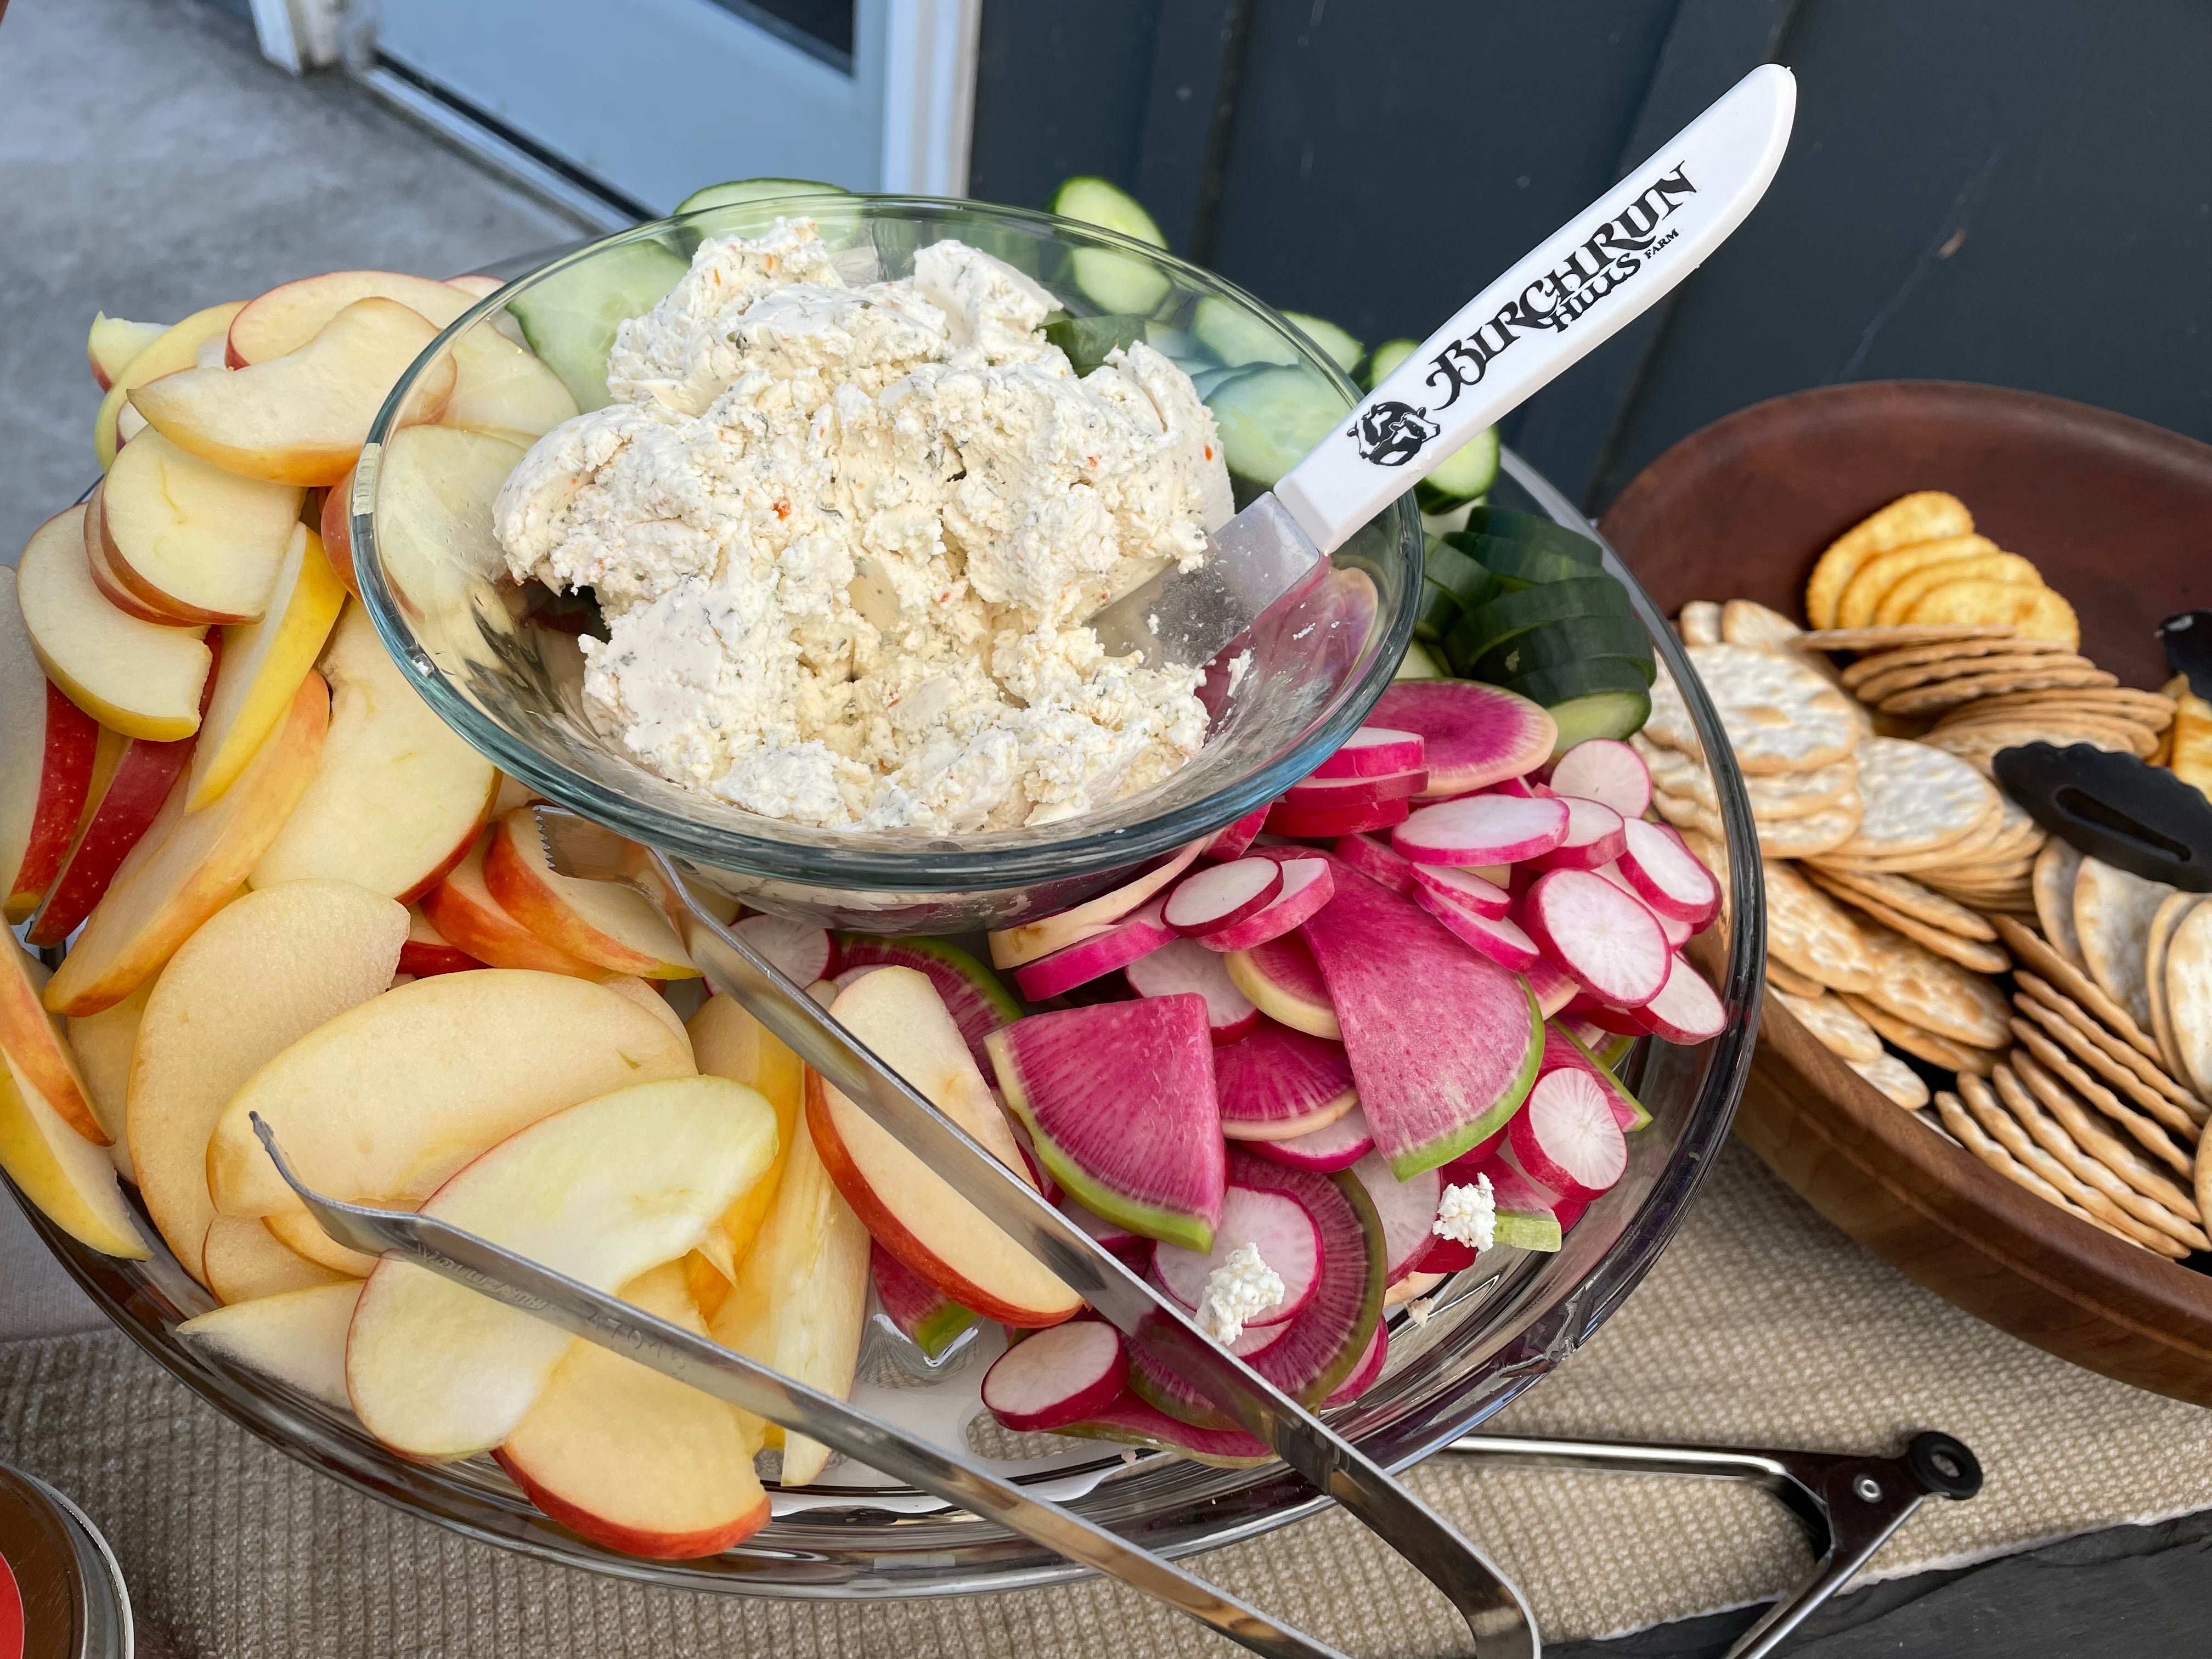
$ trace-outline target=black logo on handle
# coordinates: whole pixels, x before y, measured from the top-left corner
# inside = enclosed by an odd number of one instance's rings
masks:
[[[1355,438],[1361,459],[1381,466],[1401,466],[1411,461],[1441,431],[1438,424],[1425,418],[1427,410],[1401,403],[1383,401],[1363,410],[1354,428],[1346,434]]]

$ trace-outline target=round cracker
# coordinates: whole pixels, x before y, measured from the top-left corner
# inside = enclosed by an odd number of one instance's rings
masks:
[[[2051,947],[2077,968],[2081,965],[2081,946],[2073,927],[2073,888],[2083,857],[2079,851],[2062,838],[2053,836],[2037,856],[2032,875],[2032,890],[2038,920]]]
[[[1810,574],[1806,592],[1806,612],[1814,628],[1832,628],[1840,595],[1861,566],[1870,558],[1899,547],[1972,532],[1972,518],[1964,503],[1944,491],[1917,491],[1893,501],[1844,532],[1825,550]]]
[[[1987,780],[1953,756],[1915,742],[1875,737],[1862,744],[1858,757],[1859,791],[1865,809],[1856,833],[1836,849],[1846,858],[1881,859],[1924,853],[1958,843],[1990,823],[2002,811],[1995,788]]]
[[[1909,544],[1875,556],[1862,563],[1838,599],[1835,623],[1841,628],[1863,627],[1877,623],[1879,603],[1898,582],[1921,568],[1998,552],[1996,544],[1972,532]]]
[[[1805,631],[1786,616],[1755,601],[1737,599],[1728,601],[1722,608],[1720,621],[1720,641],[1755,648],[1790,648]]]
[[[1650,707],[1643,731],[1652,742],[1678,750],[1696,761],[1703,762],[1704,750],[1683,696],[1665,662],[1658,662],[1650,691]]]
[[[2109,1147],[2134,1164],[2141,1161],[2090,1121],[2087,1113],[2046,1074],[2039,1074],[2033,1060],[2016,1054],[2009,1066],[1992,1078],[2002,1100],[2033,1139],[2080,1179],[2142,1224],[2157,1229],[2192,1249],[2212,1248],[2212,1243],[2198,1225],[2193,1200],[2171,1182],[2160,1178],[2154,1192],[2147,1192],[2106,1155]]]
[[[1864,893],[1834,884],[1832,879],[1822,884],[1833,895],[1881,924],[1965,968],[1988,974],[2003,973],[2011,966],[2008,956],[1997,945],[1966,938],[1894,909]]]
[[[1978,761],[1985,764],[1990,756],[2007,749],[2052,740],[2050,735],[2032,726],[1981,725],[1960,728],[1937,728],[1917,740],[1955,755],[1972,764]],[[2069,734],[2056,745],[2063,747],[2082,744],[2107,751],[2130,754],[2136,750],[2131,736],[2117,733],[2117,728],[2112,732]]]
[[[1859,828],[1862,809],[1856,795],[1844,803],[1809,814],[1778,819],[1755,819],[1757,838],[1763,856],[1771,859],[1804,859],[1826,853],[1850,842]]]
[[[2161,1056],[2161,1066],[2169,1076],[2178,1080],[2188,1075],[2180,1058],[2166,995],[2165,963],[2172,933],[2190,912],[2206,899],[2206,894],[2179,891],[2165,901],[2154,916],[2146,942],[2144,967],[2147,994],[2152,1016],[2151,1034]]]
[[[1967,908],[1945,897],[1910,877],[1846,871],[1815,870],[1808,872],[1809,878],[1833,892],[1839,888],[1858,892],[1928,926],[1943,928],[1963,938],[1992,943],[1997,939],[1994,928]]]
[[[2014,1157],[2101,1220],[2137,1243],[2176,1260],[2188,1252],[2186,1247],[2164,1233],[2134,1219],[2101,1193],[2087,1185],[2034,1141],[1998,1100],[1994,1090],[1979,1079],[1961,1077],[1960,1091],[1975,1120]]]
[[[1928,1104],[1931,1094],[1926,1083],[1913,1069],[1894,1056],[1884,1052],[1871,1061],[1848,1061],[1844,1063],[1893,1103],[1911,1111]]]
[[[1778,991],[1805,1000],[1817,999],[1826,992],[1827,988],[1791,969],[1771,956],[1764,965],[1765,976],[1767,982]]]
[[[1752,775],[1744,780],[1754,817],[1771,821],[1804,817],[1842,805],[1858,806],[1857,771],[1854,757],[1847,757],[1829,766],[1789,773]]]
[[[2082,1070],[2071,1055],[2026,1021],[2015,1021],[2015,1036],[2026,1033],[2026,1038],[2008,1055],[2008,1062],[2027,1077],[2032,1071],[2049,1079],[2051,1092],[2069,1092],[2070,1097],[2090,1103],[2109,1122],[2121,1125],[2135,1140],[2186,1181],[2190,1176],[2193,1161],[2157,1123],[2122,1103],[2112,1091]]]
[[[2079,647],[2079,625],[2070,605],[2052,590],[1984,580],[1971,580],[1946,583],[1923,594],[1902,622],[1932,624],[1997,623],[2012,626],[2028,637],[2063,641],[2069,649]]]
[[[2024,989],[2014,997],[2015,1015],[2011,1024],[2014,1036],[2118,1121],[2133,1119],[2145,1127],[2139,1137],[2150,1146],[2161,1124],[2193,1141],[2197,1127],[2188,1111],[2148,1085],[2131,1068],[2116,1060],[2093,1026]]]
[[[1947,623],[1852,629],[1819,629],[1809,630],[1800,642],[1802,646],[1824,650],[1877,653],[1966,640],[2006,641],[2018,637],[2018,630],[2007,624]]]
[[[1720,642],[1723,637],[1721,629],[1722,606],[1713,601],[1694,600],[1685,603],[1676,617],[1676,632],[1685,645],[1698,645]]]
[[[2004,944],[2022,968],[2039,975],[2075,1001],[2143,1057],[2155,1061],[2159,1056],[2154,1042],[2133,1022],[2132,1018],[2078,968],[2055,951],[2039,933],[2011,917],[1993,916],[1991,920]],[[2186,1085],[2191,1079],[2178,1079]]]
[[[2148,1030],[2151,1021],[2143,966],[2150,921],[2165,898],[2178,890],[2168,884],[2147,879],[2085,855],[2077,871],[2072,897],[2073,920],[2083,967],[2094,981],[2129,1012],[2139,1028]]]
[[[1870,982],[1861,994],[1903,1020],[1967,1047],[1996,1049],[2006,1043],[2010,1010],[2003,996],[1986,977],[1962,968],[1898,933],[1875,924],[1859,928],[1863,953],[1870,966]]]
[[[1845,913],[1789,863],[1766,862],[1762,871],[1767,911],[1767,939],[1770,954],[1805,977],[1834,989],[1863,992],[1872,984],[1873,971],[1860,931]]]
[[[2093,666],[2033,666],[2031,660],[2027,665],[1958,677],[1882,695],[1875,704],[1883,713],[1899,715],[1924,716],[1996,693],[2028,690],[2110,686],[2118,684],[2115,675]],[[1868,696],[1867,688],[1862,687],[1860,696]],[[1997,658],[1993,663],[2009,660]]]
[[[1903,668],[1948,662],[1956,665],[1954,672],[1968,672],[1973,659],[1992,656],[2062,652],[2064,648],[2057,641],[2024,640],[2011,630],[1988,630],[2000,636],[1944,640],[1934,643],[1899,647],[1863,656],[1841,671],[1840,679],[1852,688],[1870,678]]]
[[[2062,708],[2073,712],[2093,712],[2126,719],[2161,731],[2172,721],[2176,706],[2171,698],[2120,685],[2107,687],[2062,688],[2051,690],[2006,692],[1990,695],[1946,714],[1942,724],[1973,715]]]
[[[1964,659],[1928,662],[1898,667],[1863,678],[1851,688],[1863,701],[1877,705],[1896,693],[1926,686],[2008,675],[2095,669],[2096,665],[2076,653],[2018,652]]]
[[[1886,1041],[1923,1061],[1959,1073],[1986,1076],[1998,1058],[1994,1051],[1959,1044],[1899,1018],[1867,998],[1838,994],[1849,1009],[1864,1019]]]
[[[1931,563],[1911,571],[1882,594],[1872,620],[1878,623],[1895,623],[1906,620],[1922,597],[1939,586],[1961,580],[1986,580],[2027,586],[2043,586],[2041,573],[2027,559],[2013,553],[1993,550],[1959,557],[1947,562]]]
[[[1724,643],[1689,648],[1688,654],[1716,708],[1741,769],[1748,775],[1793,771],[1832,764],[1854,751],[1861,732],[1847,697],[1795,656]],[[1654,732],[1658,741],[1671,742],[1664,733]]]
[[[2168,1016],[2174,1031],[2177,1053],[2186,1075],[2179,1079],[2201,1098],[2212,1100],[2212,904],[2199,904],[2177,925],[2167,945],[2165,970]]]
[[[1936,1106],[1946,1128],[1960,1145],[1989,1167],[2064,1212],[2124,1243],[2135,1244],[2137,1241],[2099,1219],[2064,1196],[2041,1176],[2022,1164],[1993,1139],[1967,1111],[1957,1095],[1940,1091],[1935,1095]]]
[[[1820,994],[1812,997],[1795,995],[1776,989],[1775,999],[1821,1044],[1847,1061],[1871,1061],[1881,1054],[1881,1039],[1873,1027],[1835,994],[1816,987]]]

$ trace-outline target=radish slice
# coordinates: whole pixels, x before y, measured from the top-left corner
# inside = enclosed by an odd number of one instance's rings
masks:
[[[1557,727],[1551,715],[1534,702],[1498,687],[1458,680],[1397,681],[1385,690],[1373,708],[1374,723],[1421,735],[1430,781],[1423,799],[1439,799],[1522,775],[1548,759],[1557,742]]]
[[[1635,1016],[1650,1034],[1676,1044],[1693,1044],[1717,1036],[1726,1028],[1726,1012],[1719,999],[1698,971],[1678,954],[1672,957],[1668,977],[1659,994],[1635,1012]]]
[[[1393,1282],[1417,1264],[1425,1253],[1437,1213],[1443,1183],[1438,1171],[1433,1169],[1419,1172],[1401,1182],[1393,1174],[1389,1164],[1379,1153],[1370,1153],[1353,1165],[1352,1171],[1375,1205],[1382,1224],[1385,1257],[1384,1282]]]
[[[1649,906],[1700,930],[1717,915],[1722,902],[1718,881],[1679,840],[1640,817],[1626,823],[1625,847],[1619,860],[1622,872]]]
[[[1425,742],[1419,734],[1378,726],[1364,726],[1356,731],[1338,750],[1316,768],[1311,775],[1316,780],[1376,776],[1425,769]]]
[[[1548,959],[1593,996],[1617,1008],[1635,1008],[1652,1000],[1665,983],[1672,957],[1659,924],[1647,908],[1601,878],[1585,871],[1558,870],[1542,875],[1529,890],[1521,906],[1520,921]]]
[[[1198,942],[1209,949],[1222,951],[1246,951],[1289,933],[1318,913],[1334,895],[1335,884],[1332,869],[1326,859],[1302,858],[1282,862],[1280,894],[1267,907],[1243,921],[1203,936]]]
[[[1501,781],[1490,792],[1521,799],[1552,799],[1557,792],[1544,783],[1527,777],[1517,777]]]
[[[1616,861],[1597,867],[1594,872],[1644,904],[1659,923],[1670,949],[1677,950],[1693,935],[1688,924],[1651,906],[1641,892],[1630,882]]]
[[[1379,839],[1364,834],[1341,836],[1332,849],[1335,855],[1354,869],[1401,895],[1412,896],[1416,866]]]
[[[1522,971],[1537,1001],[1540,1012],[1547,1021],[1560,1012],[1575,998],[1580,988],[1573,980],[1547,960],[1540,958]]]
[[[1484,915],[1435,890],[1425,889],[1415,895],[1417,902],[1461,940],[1499,965],[1516,973],[1525,973],[1542,961],[1541,952],[1528,934],[1509,917]]]
[[[1640,817],[1650,804],[1652,787],[1649,767],[1629,744],[1613,738],[1589,738],[1569,749],[1553,767],[1547,782],[1557,793],[1598,801],[1611,807],[1625,819]]]
[[[1057,1207],[1109,1252],[1140,1275],[1148,1271],[1155,1246],[1152,1240],[1101,1218],[1064,1193],[1057,1201]]]
[[[1365,1392],[1381,1375],[1388,1358],[1389,1329],[1387,1324],[1378,1322],[1367,1350],[1345,1382],[1322,1401],[1323,1407],[1330,1407],[1352,1403]]]
[[[738,921],[731,930],[795,984],[803,987],[832,976],[834,945],[827,931],[817,926],[768,915],[755,915]]]
[[[1592,1200],[1580,1197],[1562,1197],[1554,1201],[1553,1207],[1553,1217],[1562,1234],[1570,1230],[1585,1212]]]
[[[1263,806],[1239,818],[1218,831],[1202,850],[1202,856],[1212,860],[1226,861],[1241,858],[1261,831],[1268,809]]]
[[[1156,898],[1104,933],[1079,942],[1014,969],[1014,977],[1024,996],[1033,1001],[1044,1000],[1119,969],[1175,940],[1177,936],[1162,920],[1164,901]]]
[[[1288,1139],[1243,1141],[1243,1148],[1273,1162],[1317,1173],[1333,1173],[1351,1168],[1374,1149],[1374,1139],[1364,1114],[1357,1105],[1335,1121]]]
[[[1592,1197],[1611,1188],[1626,1170],[1626,1143],[1606,1094],[1595,1079],[1577,1068],[1562,1067],[1540,1076],[1522,1109],[1510,1124],[1508,1139],[1517,1164],[1528,1176],[1564,1197]]]
[[[1232,1185],[1227,1188],[1212,1250],[1202,1253],[1164,1244],[1155,1251],[1152,1271],[1156,1282],[1186,1309],[1196,1310],[1210,1275],[1225,1264],[1233,1249],[1247,1244],[1255,1248],[1265,1266],[1283,1279],[1285,1289],[1282,1299],[1243,1321],[1246,1327],[1282,1324],[1304,1310],[1322,1277],[1322,1249],[1317,1226],[1304,1207],[1288,1194]]]
[[[1212,1039],[1217,1046],[1237,1043],[1255,1032],[1260,1023],[1259,1009],[1231,981],[1223,957],[1188,939],[1177,939],[1130,963],[1125,973],[1131,988],[1140,997],[1157,997],[1195,992],[1206,1000]]]
[[[1334,1041],[1340,1037],[1340,1025],[1331,998],[1311,954],[1301,936],[1294,932],[1247,949],[1230,953],[1224,961],[1232,981],[1267,1017],[1295,1030]]]
[[[1226,1345],[1230,1352],[1248,1358],[1265,1350],[1286,1335],[1291,1328],[1288,1322],[1267,1325],[1248,1325],[1235,1340]]]
[[[1560,793],[1556,797],[1568,811],[1567,832],[1559,845],[1537,860],[1541,867],[1588,870],[1614,861],[1626,848],[1626,834],[1623,817],[1604,803]]]
[[[1512,896],[1504,888],[1475,872],[1449,866],[1411,865],[1405,866],[1413,872],[1414,887],[1428,889],[1462,909],[1486,917],[1504,917],[1512,908]]]
[[[1490,793],[1425,807],[1396,829],[1390,840],[1393,848],[1416,863],[1467,866],[1517,863],[1553,851],[1566,838],[1569,818],[1568,808],[1557,799],[1528,799]]]
[[[1067,1426],[1068,1434],[1184,1455],[1225,1467],[1255,1466],[1274,1461],[1270,1449],[1238,1428],[1212,1429],[1198,1427],[1172,1417],[1129,1391],[1082,1423]]]
[[[1310,806],[1283,802],[1270,808],[1265,824],[1267,833],[1303,839],[1320,839],[1389,829],[1406,822],[1412,810],[1408,798],[1399,798],[1362,805]]]
[[[1357,1097],[1349,1062],[1340,1044],[1271,1023],[1261,1026],[1249,1039],[1224,1048],[1215,1054],[1215,1079],[1224,1136],[1245,1142],[1298,1138],[1337,1121],[1356,1109]]]
[[[1603,1031],[1617,1036],[1638,1037],[1648,1034],[1640,1018],[1640,1010],[1619,1008],[1589,997],[1588,994],[1578,991],[1576,998],[1569,1003],[1566,1012]]]
[[[1006,1351],[987,1370],[981,1387],[982,1402],[1006,1428],[1019,1432],[1048,1431],[1079,1422],[1111,1404],[1121,1394],[1127,1374],[1120,1332],[1098,1320],[1085,1319],[1035,1332]]]
[[[1544,1048],[1539,1061],[1539,1077],[1560,1068],[1577,1069],[1590,1076],[1606,1093],[1614,1118],[1625,1133],[1632,1133],[1651,1121],[1650,1115],[1591,1050],[1591,1045],[1572,1026],[1579,1022],[1562,1021],[1547,1024]]]
[[[1274,860],[1248,858],[1212,866],[1185,878],[1169,894],[1163,914],[1164,921],[1178,933],[1197,936],[1215,932],[1250,917],[1273,902],[1282,885],[1281,866]]]
[[[1426,784],[1426,773],[1419,769],[1388,775],[1325,780],[1308,779],[1291,786],[1283,796],[1284,804],[1297,807],[1372,805],[1387,801],[1410,798]]]
[[[1481,1172],[1492,1182],[1497,1215],[1495,1241],[1498,1244],[1542,1252],[1558,1251],[1561,1244],[1561,1231],[1554,1209],[1559,1196],[1533,1181],[1502,1157],[1489,1163]]]

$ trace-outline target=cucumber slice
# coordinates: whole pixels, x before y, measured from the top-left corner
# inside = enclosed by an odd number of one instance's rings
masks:
[[[1483,495],[1493,485],[1498,470],[1500,446],[1495,428],[1485,428],[1443,461],[1417,485],[1417,500],[1425,513],[1443,513]]]
[[[1194,386],[1201,401],[1210,403],[1218,389],[1234,379],[1258,372],[1248,366],[1228,367],[1216,366],[1191,367],[1186,370],[1191,376]]]
[[[1085,375],[1102,365],[1112,350],[1123,349],[1146,337],[1146,319],[1139,316],[1110,314],[1082,318],[1066,318],[1046,325],[1042,331],[1048,341],[1063,349],[1078,376]]]
[[[1637,620],[1625,589],[1610,576],[1599,574],[1576,580],[1547,583],[1502,595],[1470,612],[1464,626],[1453,635],[1470,665],[1517,636],[1545,624],[1591,615],[1610,616],[1631,622]]]
[[[1639,623],[1612,616],[1594,615],[1546,624],[1519,635],[1475,661],[1474,677],[1495,684],[1504,684],[1519,676],[1594,659],[1623,659],[1636,663],[1644,683],[1650,684],[1656,673],[1650,642]]]
[[[1588,578],[1601,573],[1593,563],[1546,546],[1508,538],[1462,533],[1450,538],[1452,544],[1495,574],[1508,590],[1547,582]]]
[[[709,208],[732,208],[780,197],[823,194],[849,195],[843,187],[817,180],[783,178],[760,178],[723,182],[696,191],[679,203],[674,211],[677,216]],[[707,236],[730,234],[757,216],[733,215],[703,219],[678,229],[678,240],[688,252]]]
[[[1418,348],[1419,342],[1401,338],[1387,341],[1375,347],[1358,380],[1364,390],[1370,392]]]
[[[1441,641],[1459,621],[1462,614],[1462,607],[1449,592],[1432,581],[1423,580],[1420,607],[1417,611],[1413,631],[1416,638],[1433,641]]]
[[[1601,550],[1595,541],[1546,517],[1502,507],[1482,505],[1471,509],[1466,530],[1468,535],[1492,535],[1529,542],[1578,557],[1595,566],[1601,562]]]
[[[1642,727],[1650,714],[1650,693],[1637,665],[1617,658],[1600,658],[1580,664],[1521,676],[1506,687],[1542,705],[1552,715],[1559,730],[1554,755],[1590,738],[1624,738]]]
[[[689,264],[660,242],[647,240],[622,245],[549,278],[516,296],[507,307],[521,326],[531,349],[556,373],[584,412],[604,407],[611,402],[605,380],[608,356],[619,322],[648,313],[687,274]]]
[[[1218,386],[1208,401],[1218,428],[1230,471],[1263,488],[1270,488],[1310,451],[1348,411],[1350,404],[1343,394],[1310,368],[1268,367],[1234,377]]]
[[[1259,317],[1231,301],[1208,295],[1197,301],[1191,328],[1198,341],[1228,365],[1264,364],[1296,365],[1301,361],[1294,344]]]
[[[1445,540],[1426,538],[1424,565],[1425,578],[1449,592],[1463,610],[1472,610],[1487,603],[1504,592],[1495,574]]]
[[[1430,651],[1417,641],[1409,642],[1403,658],[1393,678],[1396,680],[1440,679],[1448,677]]]
[[[1349,374],[1364,354],[1364,345],[1341,327],[1324,319],[1296,311],[1285,311],[1282,314],[1344,371]]]
[[[1213,356],[1187,331],[1154,320],[1146,323],[1145,337],[1147,343],[1188,373],[1194,374],[1201,368],[1218,366]]]
[[[1166,299],[1171,285],[1165,273],[1134,257],[1101,249],[1079,249],[1072,255],[1074,283],[1083,293],[1109,313],[1148,316]],[[1066,179],[1054,193],[1048,210],[1063,217],[1105,228],[1164,250],[1167,244],[1156,222],[1135,199],[1107,180],[1093,176],[1079,176]]]

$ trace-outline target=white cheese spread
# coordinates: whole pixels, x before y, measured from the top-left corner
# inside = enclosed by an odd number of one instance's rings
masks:
[[[1195,673],[1107,657],[1083,617],[1172,562],[1194,566],[1231,506],[1218,435],[1187,374],[1141,342],[1081,379],[1039,331],[1052,300],[1012,267],[953,240],[921,249],[910,278],[849,287],[809,220],[796,220],[757,238],[705,241],[684,280],[649,313],[622,323],[608,362],[612,405],[572,419],[538,441],[495,503],[495,528],[513,574],[595,592],[611,637],[584,641],[586,712],[635,759],[660,776],[768,816],[821,827],[958,833],[1051,822],[1090,811],[1160,781],[1197,752],[1206,730]]]
[[[1486,1175],[1478,1175],[1474,1184],[1447,1184],[1442,1191],[1437,1216],[1431,1229],[1434,1234],[1480,1250],[1491,1248],[1495,1241],[1497,1212],[1493,1188]]]
[[[1220,1265],[1209,1273],[1196,1309],[1195,1322],[1201,1331],[1224,1345],[1235,1342],[1242,1334],[1246,1322],[1280,1304],[1286,1291],[1281,1276],[1266,1266],[1255,1244],[1236,1246]]]

